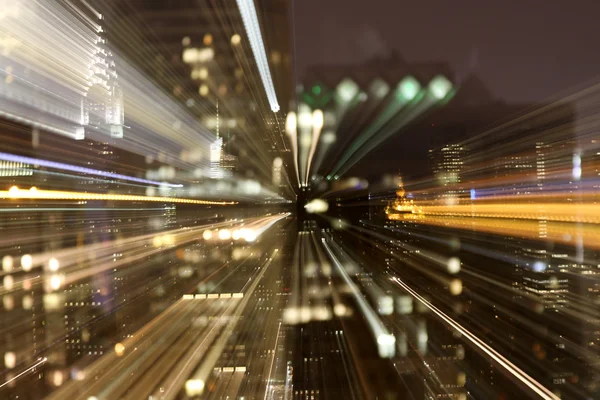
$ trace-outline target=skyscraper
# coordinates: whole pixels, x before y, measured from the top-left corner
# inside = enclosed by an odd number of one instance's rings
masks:
[[[219,105],[217,100],[216,111],[216,137],[215,141],[211,143],[210,148],[210,156],[209,177],[212,179],[218,179],[223,177],[223,174],[221,170],[221,157],[222,153],[223,141],[220,136],[219,109]]]
[[[461,175],[464,169],[464,162],[467,150],[465,146],[461,144],[447,144],[439,148],[429,150],[429,157],[433,175],[438,185],[440,185],[443,191],[439,196],[447,202],[452,203],[457,201],[463,191],[460,187],[461,179]]]

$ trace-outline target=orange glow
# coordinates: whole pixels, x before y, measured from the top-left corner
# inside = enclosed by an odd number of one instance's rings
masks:
[[[398,214],[387,216],[392,220],[403,220],[421,224],[457,229],[461,229],[534,239],[540,239],[540,225],[538,220],[529,220],[521,219],[511,220],[504,218],[488,218],[477,215],[472,217],[415,215],[411,214],[405,215]],[[572,244],[575,237],[581,237],[588,247],[600,248],[600,226],[588,224],[578,226],[572,223],[548,220],[545,226],[544,239],[567,244]]]
[[[596,223],[600,223],[600,208],[597,204],[583,203],[549,203],[538,202],[534,203],[510,203],[488,204],[437,205],[431,206],[423,206],[420,211],[423,215],[438,216],[469,217],[467,216],[494,218],[525,219],[565,222]]]

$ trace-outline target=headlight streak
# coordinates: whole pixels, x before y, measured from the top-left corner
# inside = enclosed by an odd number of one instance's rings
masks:
[[[559,400],[560,398],[524,372],[515,365],[473,334],[437,308],[398,278],[394,277],[392,281],[412,295],[417,300],[429,309],[447,324],[460,333],[474,345],[482,351],[516,378],[528,387],[535,393],[542,398],[548,400]]]
[[[254,56],[263,84],[271,109],[275,113],[280,110],[271,76],[269,66],[266,55],[256,11],[254,4],[254,0],[236,0],[243,20],[247,35],[251,45]]]

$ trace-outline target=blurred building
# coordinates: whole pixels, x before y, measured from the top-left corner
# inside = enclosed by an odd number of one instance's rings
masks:
[[[232,167],[234,160],[230,157],[224,157],[227,171],[251,169],[255,174],[263,173],[254,166],[263,154],[252,154],[259,149],[275,149],[278,153],[285,150],[281,134],[277,129],[293,95],[293,49],[291,45],[291,9],[289,1],[279,0],[260,3],[259,16],[263,36],[270,39],[264,41],[275,90],[282,111],[276,115],[262,113],[269,108],[236,2],[216,3],[206,0],[177,0],[166,2],[158,0],[110,0],[101,11],[108,16],[105,22],[111,26],[107,31],[112,45],[131,57],[131,62],[139,69],[155,79],[156,83],[210,129],[215,127],[211,110],[219,100],[221,125],[237,138],[229,147],[228,153],[236,158],[237,169]],[[256,176],[270,182],[270,176]],[[250,154],[245,149],[253,149]]]
[[[440,186],[440,192],[439,197],[452,204],[458,201],[465,189],[461,187],[462,179],[462,174],[465,168],[465,161],[467,154],[466,146],[462,144],[447,144],[439,148],[429,150],[429,159],[435,183]]]

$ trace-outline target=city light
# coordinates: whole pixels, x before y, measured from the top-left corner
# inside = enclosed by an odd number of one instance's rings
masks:
[[[222,2],[66,1],[0,0],[0,314],[2,321],[0,398],[61,400],[217,398],[240,399],[352,398],[511,399],[600,399],[600,83],[592,75],[599,56],[592,39],[600,3],[545,7],[543,19],[511,20],[509,39],[519,37],[517,43],[481,41],[503,21],[496,7],[448,5],[424,35],[413,35],[413,25],[396,23],[403,12],[415,21],[431,21],[430,8],[348,2],[342,8],[314,2],[235,0],[236,5]],[[506,5],[506,13],[536,14],[534,5]],[[543,21],[551,21],[554,35],[527,35],[544,31]],[[466,37],[454,28],[478,22]],[[412,51],[401,51],[410,40]]]

